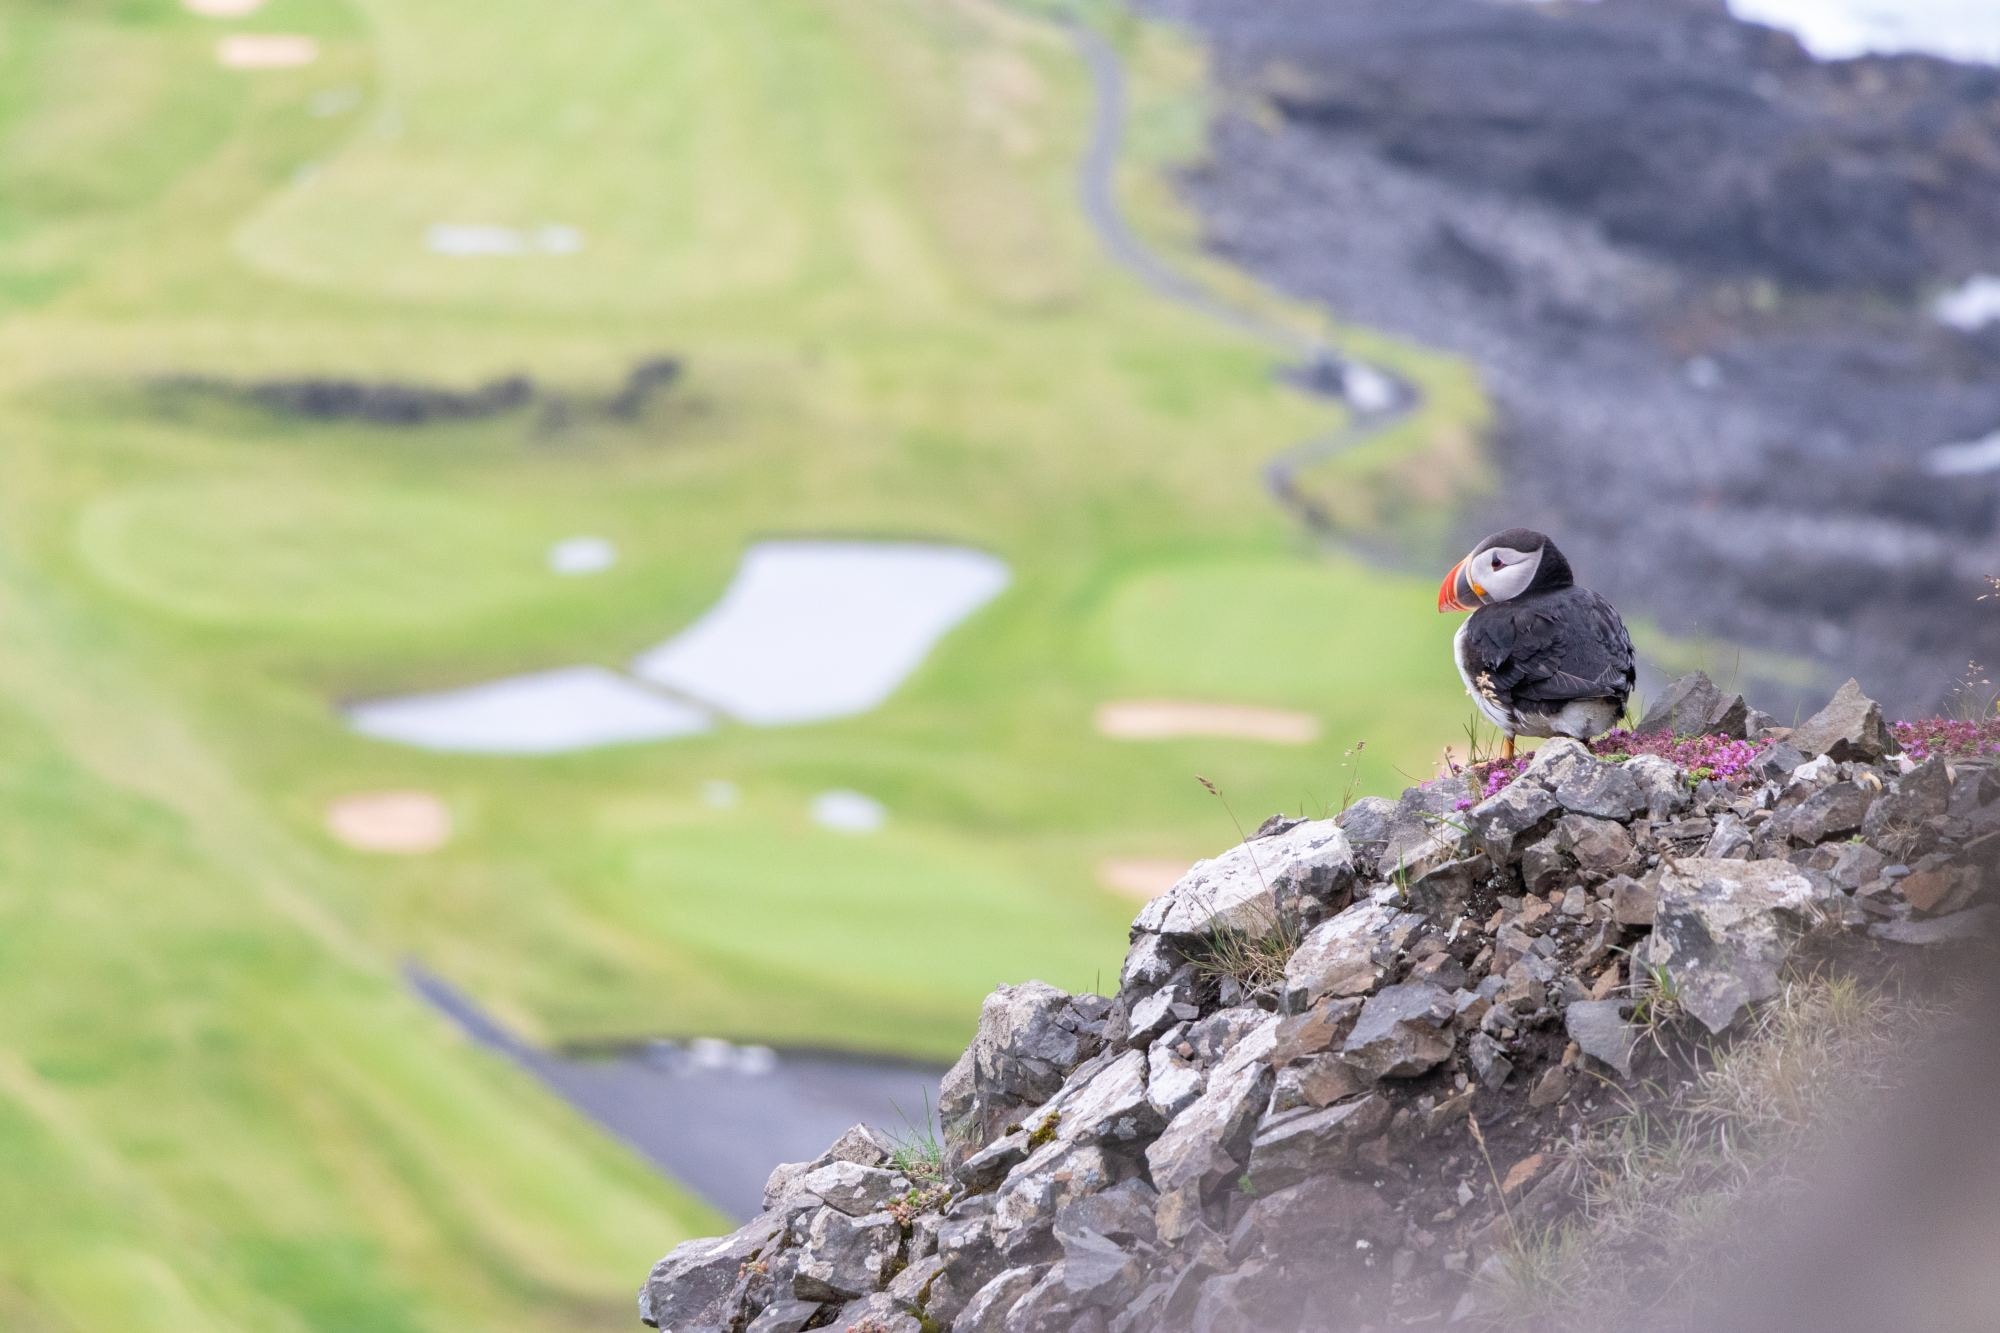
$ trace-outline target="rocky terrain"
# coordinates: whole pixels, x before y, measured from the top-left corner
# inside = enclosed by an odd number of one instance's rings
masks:
[[[854,1127],[817,1159],[776,1169],[760,1217],[729,1237],[687,1242],[659,1261],[638,1298],[644,1322],[681,1333],[787,1333],[822,1327],[865,1333],[1339,1329],[1483,1321],[1497,1271],[1525,1231],[1576,1209],[1576,1134],[1650,1089],[1690,1077],[1656,1034],[1671,1025],[1719,1050],[1807,965],[1883,967],[1983,933],[1982,882],[2000,856],[2000,787],[1990,723],[1891,728],[1853,682],[1797,728],[1782,728],[1697,675],[1674,683],[1633,734],[1598,746],[1548,741],[1516,771],[1490,766],[1354,805],[1334,820],[1273,819],[1140,912],[1115,996],[1070,995],[1038,982],[1000,988],[986,1002],[974,1041],[945,1081],[941,1153]]]
[[[1787,34],[1737,21],[1711,0],[1606,0],[1588,5],[1376,0],[1143,0],[1146,13],[1186,23],[1212,47],[1219,94],[1207,158],[1182,181],[1218,253],[1339,316],[1460,352],[1480,366],[1496,404],[1500,492],[1465,522],[1467,536],[1521,521],[1559,533],[1594,586],[1682,634],[1712,636],[1863,672],[1899,712],[1930,707],[1968,661],[2000,653],[2000,620],[1969,615],[1985,574],[2000,572],[2000,471],[1942,477],[1925,467],[1930,450],[2000,431],[2000,326],[1962,332],[1932,317],[1937,293],[2000,264],[2000,71],[1914,56],[1817,63]]]

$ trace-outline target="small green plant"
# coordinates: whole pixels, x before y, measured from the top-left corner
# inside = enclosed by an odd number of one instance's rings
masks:
[[[946,1173],[947,1149],[927,1090],[924,1095],[924,1109],[921,1121],[913,1122],[899,1107],[895,1108],[904,1121],[903,1131],[891,1135],[893,1144],[889,1162],[897,1170],[920,1186],[943,1181]]]
[[[1297,922],[1279,911],[1253,929],[1228,929],[1215,931],[1202,938],[1187,952],[1198,976],[1217,981],[1231,978],[1252,993],[1275,989],[1282,984],[1287,964],[1303,940],[1303,931]]]
[[[1061,1112],[1053,1111],[1029,1132],[1027,1143],[1031,1150],[1036,1150],[1054,1141],[1061,1123]]]
[[[1644,964],[1644,981],[1637,985],[1632,1018],[1658,1045],[1663,1031],[1677,1020],[1684,1012],[1683,997],[1677,981],[1666,964]]]

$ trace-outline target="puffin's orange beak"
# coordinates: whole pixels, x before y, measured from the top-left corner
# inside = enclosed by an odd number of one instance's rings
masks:
[[[1483,589],[1471,581],[1465,570],[1466,561],[1460,560],[1443,580],[1439,591],[1438,612],[1463,612],[1475,609],[1484,597]]]

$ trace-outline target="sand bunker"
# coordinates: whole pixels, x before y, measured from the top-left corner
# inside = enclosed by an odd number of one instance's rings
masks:
[[[317,60],[319,52],[317,40],[305,36],[270,34],[239,34],[223,38],[217,48],[217,59],[224,67],[239,69],[280,69],[306,66]]]
[[[262,8],[267,0],[183,0],[184,7],[190,12],[199,16],[224,19],[245,17]]]
[[[669,699],[605,668],[583,666],[509,678],[461,689],[362,703],[347,709],[348,721],[361,734],[431,750],[499,754],[550,754],[615,744],[660,740],[706,732],[713,724],[709,715],[692,705]]]
[[[452,835],[453,823],[447,807],[436,795],[422,791],[386,791],[345,796],[329,804],[325,818],[326,829],[333,837],[350,848],[366,852],[396,855],[419,855],[443,848]]]
[[[637,659],[632,678],[599,667],[574,667],[453,690],[365,702],[347,709],[348,720],[362,734],[430,749],[474,753],[545,754],[609,744],[667,739],[708,731],[719,712],[761,727],[817,721],[863,713],[881,704],[924,659],[943,635],[1003,589],[1010,578],[1004,563],[979,551],[910,543],[774,542],[752,547],[718,605],[689,629]],[[617,558],[609,543],[586,537],[559,543],[550,553],[551,567],[563,574],[586,574]],[[872,824],[857,815],[852,831],[880,826],[879,814]]]
[[[813,821],[820,826],[833,831],[852,834],[872,833],[882,828],[887,820],[887,809],[873,798],[852,790],[838,789],[817,794],[812,800],[810,810]]]
[[[856,715],[877,707],[919,666],[941,637],[1005,588],[1010,576],[1003,561],[970,549],[908,543],[766,542],[750,550],[718,605],[686,631],[635,660],[634,673],[758,726],[796,724]]]
[[[1276,744],[1305,745],[1319,739],[1322,724],[1315,716],[1300,712],[1243,705],[1161,700],[1112,701],[1098,708],[1095,723],[1100,734],[1118,740],[1158,740],[1196,737],[1252,740]]]
[[[1107,858],[1097,865],[1097,879],[1102,886],[1123,896],[1139,901],[1149,901],[1171,889],[1188,870],[1190,863],[1184,859],[1156,858]]]

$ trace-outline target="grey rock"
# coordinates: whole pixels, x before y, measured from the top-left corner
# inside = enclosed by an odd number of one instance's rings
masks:
[[[1158,935],[1142,934],[1133,941],[1127,953],[1120,975],[1121,991],[1144,991],[1160,986],[1187,962],[1170,941]]]
[[[1258,1194],[1245,1209],[1229,1237],[1229,1260],[1239,1263],[1278,1244],[1300,1255],[1323,1255],[1337,1247],[1351,1250],[1358,1240],[1378,1246],[1400,1239],[1404,1228],[1393,1208],[1366,1182],[1335,1171],[1325,1171],[1283,1189]]]
[[[1166,1122],[1147,1096],[1148,1053],[1140,1050],[1126,1051],[1093,1071],[1078,1070],[1053,1104],[1061,1118],[1056,1137],[1068,1142],[1118,1144],[1153,1138]]]
[[[864,1124],[856,1124],[841,1134],[826,1152],[811,1161],[781,1164],[772,1170],[764,1189],[763,1206],[767,1209],[777,1207],[787,1198],[797,1194],[805,1177],[815,1171],[835,1163],[847,1163],[864,1167],[881,1167],[889,1162],[894,1148],[879,1132]]]
[[[1256,1134],[1251,1144],[1246,1172],[1252,1191],[1260,1195],[1275,1192],[1350,1162],[1361,1145],[1387,1129],[1392,1110],[1387,1097],[1371,1092],[1346,1102],[1278,1120]]]
[[[1815,845],[1834,837],[1853,833],[1860,829],[1878,794],[1853,782],[1837,782],[1814,793],[1798,806],[1779,816],[1784,834],[1796,843]]]
[[[1816,921],[1819,892],[1807,876],[1785,862],[1688,859],[1668,863],[1660,873],[1654,930],[1646,943],[1645,961],[1668,971],[1683,1007],[1714,1033],[1727,1029],[1748,1006],[1777,993],[1780,970],[1800,937]]]
[[[641,1320],[650,1326],[679,1330],[727,1329],[735,1318],[744,1264],[758,1258],[781,1242],[782,1222],[774,1216],[766,1213],[730,1235],[690,1240],[678,1246],[655,1265],[638,1297]]]
[[[1131,1248],[1097,1232],[1088,1230],[1073,1230],[1059,1238],[1063,1254],[1060,1280],[1067,1293],[1087,1304],[1109,1305],[1120,1303],[1136,1293],[1145,1276],[1137,1255]]]
[[[1513,1069],[1513,1065],[1498,1042],[1485,1032],[1475,1032],[1467,1039],[1467,1061],[1480,1085],[1490,1090],[1496,1090],[1505,1084]]]
[[[1869,934],[1875,938],[1895,943],[1917,946],[1932,946],[1979,938],[1991,934],[1994,926],[1995,909],[1989,906],[1981,906],[1949,915],[1920,921],[1910,920],[1896,920],[1880,922],[1869,927]]]
[[[938,1255],[912,1259],[891,1281],[886,1289],[889,1296],[909,1307],[921,1308],[933,1283],[943,1272],[943,1261]]]
[[[1788,739],[1790,744],[1807,756],[1826,756],[1838,761],[1875,762],[1896,751],[1897,747],[1878,705],[1863,693],[1857,681],[1850,679],[1836,693],[1825,707],[1794,729]]]
[[[1627,1079],[1631,1076],[1633,1059],[1640,1033],[1637,1028],[1626,1021],[1627,1002],[1618,1000],[1580,1001],[1570,1004],[1564,1015],[1565,1031],[1583,1053],[1605,1064]]]
[[[1043,1273],[1038,1282],[1012,1305],[1002,1322],[1003,1333],[1073,1333],[1084,1311],[1083,1300],[1069,1288],[1066,1261],[1059,1261]]]
[[[1128,1020],[1128,1040],[1135,1045],[1144,1045],[1169,1028],[1198,1014],[1199,979],[1193,965],[1183,965],[1155,990],[1132,1004]]]
[[[1351,1067],[1342,1056],[1328,1051],[1278,1070],[1272,1091],[1271,1114],[1278,1115],[1297,1109],[1326,1107],[1362,1091],[1369,1081]]]
[[[1381,797],[1364,797],[1354,802],[1337,816],[1336,821],[1346,835],[1359,863],[1371,870],[1376,868],[1395,831],[1399,808],[1398,802]]]
[[[1000,1254],[1014,1263],[1042,1257],[1050,1245],[1054,1220],[1061,1207],[1081,1197],[1104,1190],[1118,1180],[1122,1165],[1103,1146],[1081,1145],[1058,1140],[1042,1147],[1013,1173],[995,1194],[991,1232]]]
[[[1161,1192],[1155,1218],[1161,1238],[1171,1244],[1187,1236],[1200,1221],[1205,1193],[1239,1171],[1258,1118],[1267,1103],[1274,1076],[1269,1064],[1278,1018],[1271,1016],[1245,1036],[1210,1073],[1202,1096],[1172,1120],[1145,1153],[1153,1185]]]
[[[1465,816],[1474,842],[1489,858],[1496,867],[1511,864],[1514,858],[1516,843],[1536,829],[1560,808],[1553,794],[1538,784],[1528,781],[1525,774],[1498,793],[1474,806]]]
[[[955,1178],[968,1189],[985,1190],[999,1184],[1012,1170],[1029,1156],[1028,1132],[1025,1128],[1002,1136],[960,1163],[954,1173]]]
[[[1555,798],[1564,809],[1575,814],[1611,820],[1628,820],[1647,811],[1649,804],[1649,796],[1625,764],[1593,761],[1588,764],[1575,766],[1554,789]]]
[[[1555,834],[1558,843],[1576,862],[1579,868],[1594,880],[1629,872],[1637,865],[1636,849],[1631,835],[1624,825],[1613,820],[1568,813],[1557,822]]]
[[[1327,997],[1303,1012],[1283,1015],[1278,1026],[1270,1061],[1276,1066],[1283,1066],[1330,1049],[1344,1041],[1363,1005],[1362,999],[1353,997]]]
[[[1745,822],[1733,814],[1724,813],[1717,818],[1712,833],[1699,855],[1712,859],[1744,859],[1751,855],[1754,837]]]
[[[816,1302],[793,1299],[781,1299],[766,1306],[746,1327],[745,1333],[800,1333],[818,1314],[822,1306]]]
[[[1529,1106],[1535,1109],[1543,1109],[1561,1102],[1568,1094],[1570,1083],[1570,1071],[1559,1065],[1552,1065],[1543,1070],[1535,1080],[1529,1094]]]
[[[1001,1272],[979,1288],[951,1324],[954,1333],[1004,1333],[1004,1321],[1016,1303],[1036,1285],[1045,1269],[1041,1266],[1018,1266]]]
[[[1419,982],[1386,987],[1368,1000],[1342,1048],[1348,1063],[1372,1079],[1413,1077],[1432,1068],[1451,1054],[1455,1040],[1446,1026],[1455,1012],[1450,994],[1435,986]]]
[[[1791,774],[1807,760],[1807,756],[1788,741],[1776,741],[1765,747],[1751,764],[1749,771],[1759,780],[1783,783],[1788,780]]]
[[[1832,863],[1828,868],[1829,878],[1839,887],[1850,892],[1858,891],[1879,879],[1888,862],[1883,854],[1864,842],[1850,842],[1840,846]]]
[[[1147,1099],[1163,1122],[1172,1119],[1199,1097],[1207,1079],[1203,1070],[1173,1048],[1174,1037],[1170,1034],[1152,1046],[1148,1052]]]
[[[1066,993],[1038,981],[995,989],[984,1002],[974,1040],[946,1077],[940,1091],[939,1115],[961,1158],[994,1139],[1022,1109],[1044,1103],[1059,1090],[1071,1069],[1096,1052],[1102,1041],[1084,1029],[1091,1019]]]
[[[799,1298],[824,1302],[845,1301],[873,1293],[885,1285],[901,1245],[901,1228],[887,1211],[854,1218],[828,1208],[813,1216],[794,1281],[794,1292]]]
[[[1292,1013],[1304,1010],[1323,997],[1368,995],[1380,985],[1398,953],[1427,922],[1422,918],[1382,903],[1370,901],[1353,904],[1314,928],[1304,939],[1285,966],[1284,1004]]]
[[[840,1310],[827,1328],[842,1333],[924,1333],[922,1323],[910,1309],[885,1293],[877,1293],[850,1303]]]
[[[893,1199],[908,1192],[911,1187],[909,1180],[898,1172],[877,1167],[862,1166],[849,1161],[836,1161],[809,1172],[798,1181],[799,1188],[817,1197],[840,1212],[855,1217],[879,1211]]]
[[[1356,860],[1347,839],[1335,820],[1305,822],[1278,836],[1243,843],[1213,860],[1198,862],[1172,890],[1149,903],[1134,923],[1137,931],[1172,937],[1200,939],[1224,931],[1265,932],[1304,899],[1331,904],[1353,886]]]
[[[1636,734],[1666,733],[1675,736],[1715,734],[1736,738],[1745,737],[1749,718],[1749,709],[1742,696],[1724,693],[1705,673],[1697,671],[1678,678],[1670,683],[1634,729]]]
[[[1606,883],[1604,887],[1609,896],[1613,921],[1623,926],[1651,927],[1655,920],[1658,898],[1657,885],[1636,880],[1628,876],[1619,876]]]
[[[1188,1028],[1187,1041],[1198,1060],[1211,1063],[1224,1059],[1249,1035],[1269,1026],[1270,1014],[1254,1006],[1241,1006],[1213,1012]]]
[[[1693,802],[1693,794],[1677,768],[1667,760],[1653,755],[1639,755],[1625,762],[1621,767],[1638,782],[1648,801],[1647,810],[1649,817],[1655,820],[1666,819],[1686,810]]]
[[[1944,760],[1933,758],[1894,780],[1887,792],[1875,800],[1861,826],[1862,837],[1892,860],[1910,862],[1921,858],[1937,845],[1950,802],[1951,782],[1949,766]]]

